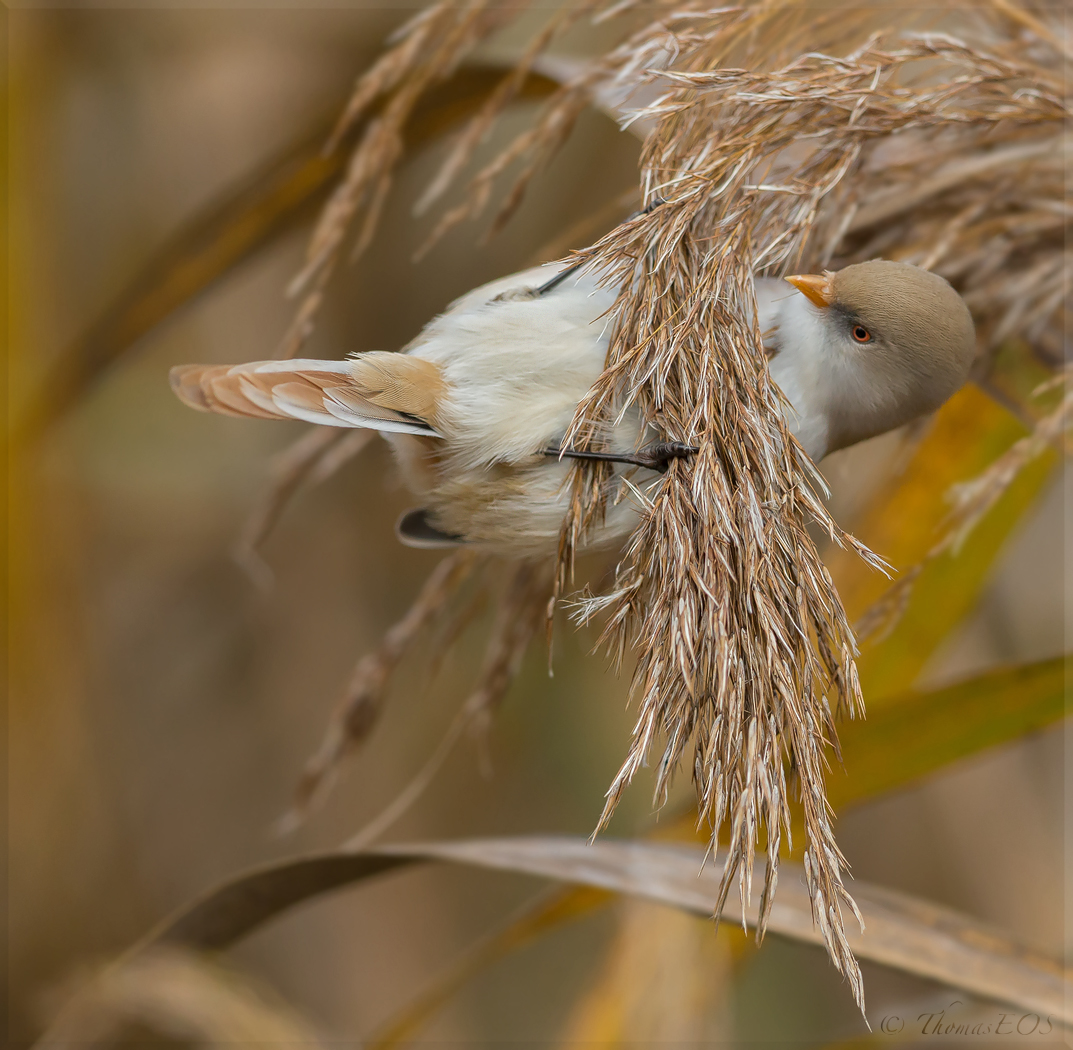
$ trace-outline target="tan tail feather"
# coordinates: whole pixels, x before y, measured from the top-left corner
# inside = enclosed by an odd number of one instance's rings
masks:
[[[175,366],[170,370],[169,379],[172,390],[185,405],[199,411],[208,412],[212,411],[212,406],[206,397],[202,389],[200,379],[208,366],[194,365]]]
[[[273,411],[251,400],[244,389],[242,375],[225,370],[222,374],[206,374],[202,380],[202,386],[214,401],[233,414],[252,418],[273,419],[284,418],[283,413],[277,410]]]
[[[221,397],[217,390],[217,383],[226,376],[230,366],[215,366],[190,365],[172,368],[169,378],[173,390],[184,403],[197,410],[243,418],[257,418],[261,413],[256,413],[240,399],[228,398],[226,390]]]
[[[363,426],[379,429],[427,432],[423,424],[433,413],[445,386],[437,365],[394,354],[365,355],[385,359],[362,367],[365,357],[351,362],[295,361],[290,368],[287,362],[255,362],[234,366],[187,365],[173,368],[170,377],[172,388],[184,403],[198,410],[246,418],[281,419],[300,418],[326,425]],[[356,367],[361,378],[354,378],[351,373]]]

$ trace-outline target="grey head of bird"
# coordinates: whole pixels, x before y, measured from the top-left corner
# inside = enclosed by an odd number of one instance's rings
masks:
[[[772,373],[801,418],[797,434],[814,459],[894,428],[936,409],[966,381],[975,353],[975,331],[970,311],[953,287],[941,276],[906,263],[875,259],[818,275],[798,275],[785,278],[802,294],[786,297],[777,310],[777,352],[772,361]]]

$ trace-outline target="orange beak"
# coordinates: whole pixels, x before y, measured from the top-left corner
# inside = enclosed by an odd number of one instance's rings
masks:
[[[790,283],[818,307],[823,308],[829,307],[833,299],[833,291],[831,285],[831,274],[825,272],[821,275],[802,275],[788,276],[784,279]]]

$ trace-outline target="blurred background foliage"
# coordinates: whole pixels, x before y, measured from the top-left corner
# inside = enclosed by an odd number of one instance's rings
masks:
[[[391,527],[408,503],[379,444],[294,502],[264,550],[276,582],[262,594],[228,555],[267,478],[270,459],[303,429],[189,414],[168,391],[167,367],[185,361],[236,361],[271,356],[292,317],[283,289],[299,267],[318,192],[335,172],[314,146],[353,82],[409,8],[364,6],[338,9],[194,10],[9,10],[11,385],[12,416],[36,427],[17,444],[9,491],[11,659],[9,782],[11,1039],[32,1039],[71,978],[123,950],[163,915],[240,867],[343,841],[392,800],[438,743],[464,693],[489,617],[480,613],[433,682],[420,666],[404,666],[381,724],[325,808],[286,840],[272,833],[354,663],[405,610],[438,556],[398,547]],[[591,890],[547,896],[539,880],[462,869],[426,867],[304,908],[243,942],[226,960],[237,972],[210,979],[190,960],[166,958],[146,971],[182,990],[232,982],[236,1009],[279,1011],[279,1032],[318,1031],[324,1037],[480,1042],[829,1042],[864,1032],[859,1015],[822,951],[770,936],[759,951],[737,932],[651,904],[614,902]],[[840,843],[857,877],[940,901],[999,926],[1047,955],[1063,957],[1070,943],[1064,915],[1062,664],[1048,663],[1038,677],[943,688],[1005,666],[1052,660],[1065,651],[1066,503],[1056,451],[1033,462],[960,550],[927,560],[902,621],[865,651],[860,670],[872,721],[844,732],[847,771],[829,775]],[[479,77],[423,118],[372,251],[336,274],[309,355],[399,347],[454,297],[479,283],[587,242],[629,211],[639,145],[604,116],[590,112],[504,232],[486,245],[472,228],[455,229],[419,264],[410,259],[435,219],[414,221],[409,209],[445,153],[445,136]],[[590,651],[596,635],[560,627],[552,679],[536,643],[490,732],[486,770],[475,747],[458,748],[421,802],[391,832],[401,839],[592,830],[629,734],[624,687]],[[894,433],[831,457],[823,464],[838,519],[900,568],[920,562],[936,542],[950,484],[974,476],[1026,432],[1027,391],[1049,373],[1014,347],[1001,401],[971,386],[947,405],[919,443]],[[942,987],[866,963],[870,1015],[919,1013],[952,998]],[[675,834],[689,784],[657,823],[643,783],[627,794],[610,834]],[[834,554],[829,561],[851,615],[862,614],[884,583]],[[133,1015],[180,1040],[210,1039],[196,1024],[176,1034],[162,1012]],[[523,99],[484,149],[490,154],[517,129],[532,101]],[[600,30],[581,25],[562,46],[582,55],[600,43]],[[496,44],[508,49],[532,28],[523,17]]]

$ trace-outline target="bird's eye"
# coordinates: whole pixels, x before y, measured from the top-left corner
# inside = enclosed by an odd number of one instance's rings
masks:
[[[869,330],[860,325],[855,325],[852,329],[852,336],[857,343],[867,343],[872,340],[872,336]]]

